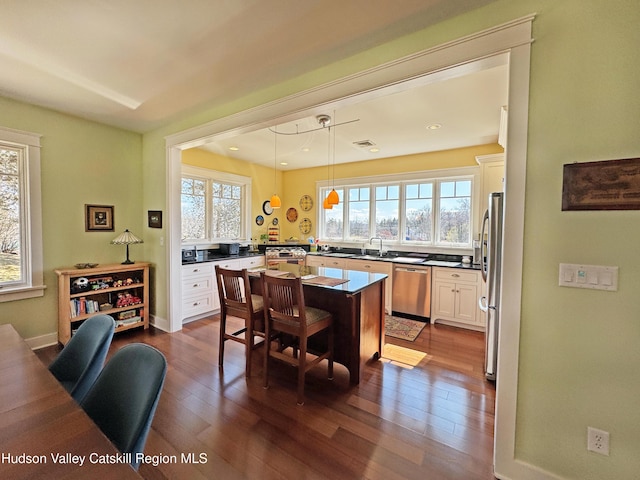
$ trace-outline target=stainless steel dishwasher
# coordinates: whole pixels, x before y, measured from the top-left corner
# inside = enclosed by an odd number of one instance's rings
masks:
[[[431,292],[431,266],[412,266],[394,265],[393,278],[393,282],[392,303],[394,312],[402,313],[429,318],[430,316]]]

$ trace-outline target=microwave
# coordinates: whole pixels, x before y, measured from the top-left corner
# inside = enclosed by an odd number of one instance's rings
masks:
[[[219,248],[220,254],[225,255],[239,255],[240,245],[239,243],[221,243],[220,245],[219,243]]]

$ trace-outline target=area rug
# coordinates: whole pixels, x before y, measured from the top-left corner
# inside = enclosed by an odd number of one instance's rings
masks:
[[[389,315],[386,315],[385,322],[385,334],[392,337],[402,339],[402,340],[413,341],[417,338],[426,324],[422,322]]]

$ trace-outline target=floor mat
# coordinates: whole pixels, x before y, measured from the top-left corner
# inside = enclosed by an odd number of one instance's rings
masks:
[[[426,324],[423,322],[394,316],[386,315],[385,322],[385,334],[392,337],[410,341],[414,341],[418,336]]]

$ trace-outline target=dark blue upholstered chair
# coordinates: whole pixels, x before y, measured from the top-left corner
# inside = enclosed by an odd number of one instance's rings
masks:
[[[167,363],[163,354],[153,347],[139,342],[125,346],[116,352],[104,367],[94,384],[81,403],[81,406],[121,453],[132,453],[132,467],[137,470],[140,463],[135,454],[143,452],[146,441],[160,396],[167,370]]]
[[[79,404],[98,376],[102,368],[109,349],[115,328],[115,321],[110,315],[101,314],[89,318],[81,324],[77,331],[49,367],[51,372]]]

